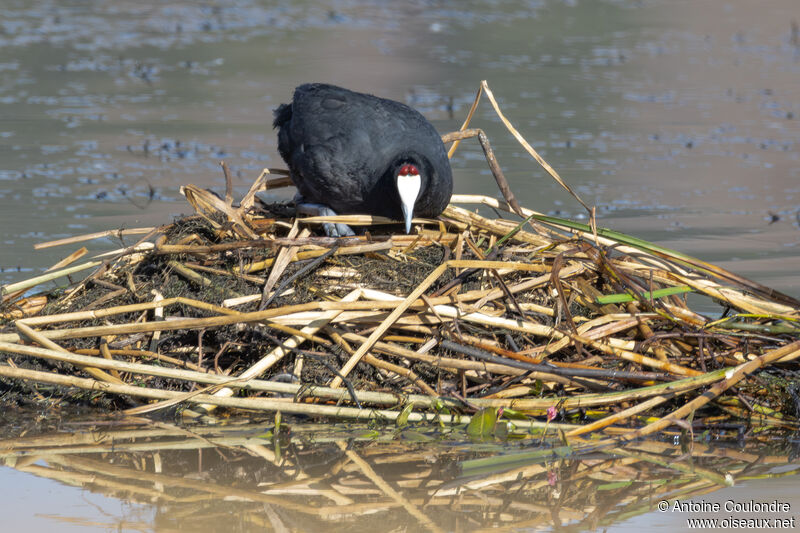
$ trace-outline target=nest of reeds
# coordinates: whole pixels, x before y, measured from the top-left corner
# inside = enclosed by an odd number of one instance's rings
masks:
[[[796,428],[798,400],[792,385],[797,370],[799,301],[710,264],[613,231],[550,217],[519,207],[501,177],[497,180],[507,201],[458,194],[438,220],[416,219],[413,235],[396,234],[390,220],[366,216],[293,218],[291,205],[265,205],[255,198],[258,191],[290,185],[290,180],[265,169],[242,200],[234,203],[229,180],[225,198],[188,184],[182,191],[197,213],[161,227],[108,232],[121,238],[138,233],[138,241],[76,266],[76,252],[49,275],[5,287],[0,338],[2,388],[32,397],[77,399],[124,398],[127,412],[141,413],[175,405],[188,406],[187,413],[208,413],[219,407],[345,418],[407,422],[467,423],[473,435],[493,436],[511,429],[559,427],[568,437],[605,429],[631,439],[676,424],[697,428],[730,424]],[[54,292],[31,295],[23,292],[48,279],[93,268],[91,275]],[[320,235],[319,224],[334,221],[362,228],[361,236],[334,239]],[[687,304],[687,293],[719,305],[716,313],[697,313]],[[465,208],[466,204],[494,212],[492,218]],[[464,133],[444,137],[457,143]],[[475,129],[485,149],[489,142]]]

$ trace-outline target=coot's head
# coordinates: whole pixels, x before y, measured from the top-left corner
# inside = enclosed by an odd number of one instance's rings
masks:
[[[370,212],[396,219],[402,218],[405,224],[406,233],[410,233],[413,216],[436,217],[444,210],[452,193],[452,180],[446,155],[442,154],[446,165],[442,171],[432,164],[429,158],[415,151],[405,151],[392,157],[391,162],[381,175],[379,186],[374,187],[367,202],[372,209]]]
[[[398,168],[395,180],[400,201],[403,217],[405,224],[406,233],[410,232],[414,209],[414,206],[419,195],[422,185],[422,180],[418,166],[410,162],[403,162]]]

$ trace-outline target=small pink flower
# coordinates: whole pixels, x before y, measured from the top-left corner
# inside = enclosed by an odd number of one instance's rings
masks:
[[[548,471],[548,484],[551,486],[555,486],[558,480],[558,476],[556,470],[554,469]]]
[[[556,418],[557,414],[557,409],[553,406],[547,408],[547,422],[549,422]]]

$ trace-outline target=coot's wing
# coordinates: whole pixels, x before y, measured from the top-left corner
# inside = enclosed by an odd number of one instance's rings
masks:
[[[327,205],[339,212],[358,212],[374,182],[373,169],[381,165],[381,157],[374,144],[376,119],[370,102],[363,100],[362,95],[336,87],[319,84],[309,84],[298,87],[295,91],[288,133],[288,143],[291,147],[289,163],[300,192],[309,200]]]

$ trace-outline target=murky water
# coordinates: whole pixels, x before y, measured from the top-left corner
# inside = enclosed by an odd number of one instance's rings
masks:
[[[307,81],[325,81],[401,100],[419,109],[443,132],[459,128],[482,78],[488,81],[508,118],[589,204],[597,205],[601,224],[698,256],[794,296],[800,296],[800,36],[797,29],[800,13],[794,0],[768,2],[664,0],[622,1],[368,2],[261,2],[224,0],[211,4],[188,2],[4,0],[0,14],[0,283],[31,277],[73,251],[62,247],[32,252],[38,242],[117,227],[151,226],[190,209],[177,191],[184,182],[222,189],[224,181],[218,162],[224,159],[234,171],[236,188],[243,193],[264,166],[282,167],[271,125],[271,109],[290,98],[292,87]],[[485,129],[520,202],[539,211],[584,218],[581,208],[535,166],[484,101],[472,125]],[[115,530],[119,522],[97,518],[109,513],[132,521],[131,530],[169,530],[175,523],[155,528],[151,507],[139,508],[123,489],[101,503],[84,493],[70,495],[92,512],[59,515],[90,517],[98,523],[58,521],[59,531]],[[453,160],[457,193],[497,194],[478,144],[465,142]],[[60,494],[62,485],[38,485],[36,478],[2,470],[0,485],[22,487],[18,494]],[[492,523],[466,512],[454,530],[472,530]],[[524,528],[550,527],[554,522],[542,518]],[[40,529],[52,530],[52,522],[42,518]],[[496,513],[515,513],[502,505]],[[612,523],[627,524],[621,515]]]
[[[588,203],[598,206],[602,224],[694,254],[797,297],[799,192],[800,40],[791,24],[796,10],[792,1],[771,1],[768,9],[752,3],[616,2],[370,3],[345,1],[322,4],[287,2],[268,7],[245,1],[220,2],[213,7],[190,3],[90,2],[6,1],[0,15],[0,230],[2,281],[27,277],[72,251],[61,249],[32,253],[33,243],[118,226],[150,225],[189,210],[176,189],[185,182],[220,188],[223,182],[218,163],[223,158],[235,171],[239,188],[243,190],[264,166],[284,166],[276,153],[270,111],[304,80],[328,81],[406,101],[426,114],[442,132],[458,128],[482,78],[488,80],[508,116]],[[474,123],[488,132],[498,157],[524,206],[580,218],[584,212],[529,159],[484,103]],[[464,143],[454,159],[457,192],[497,194],[477,143]]]

